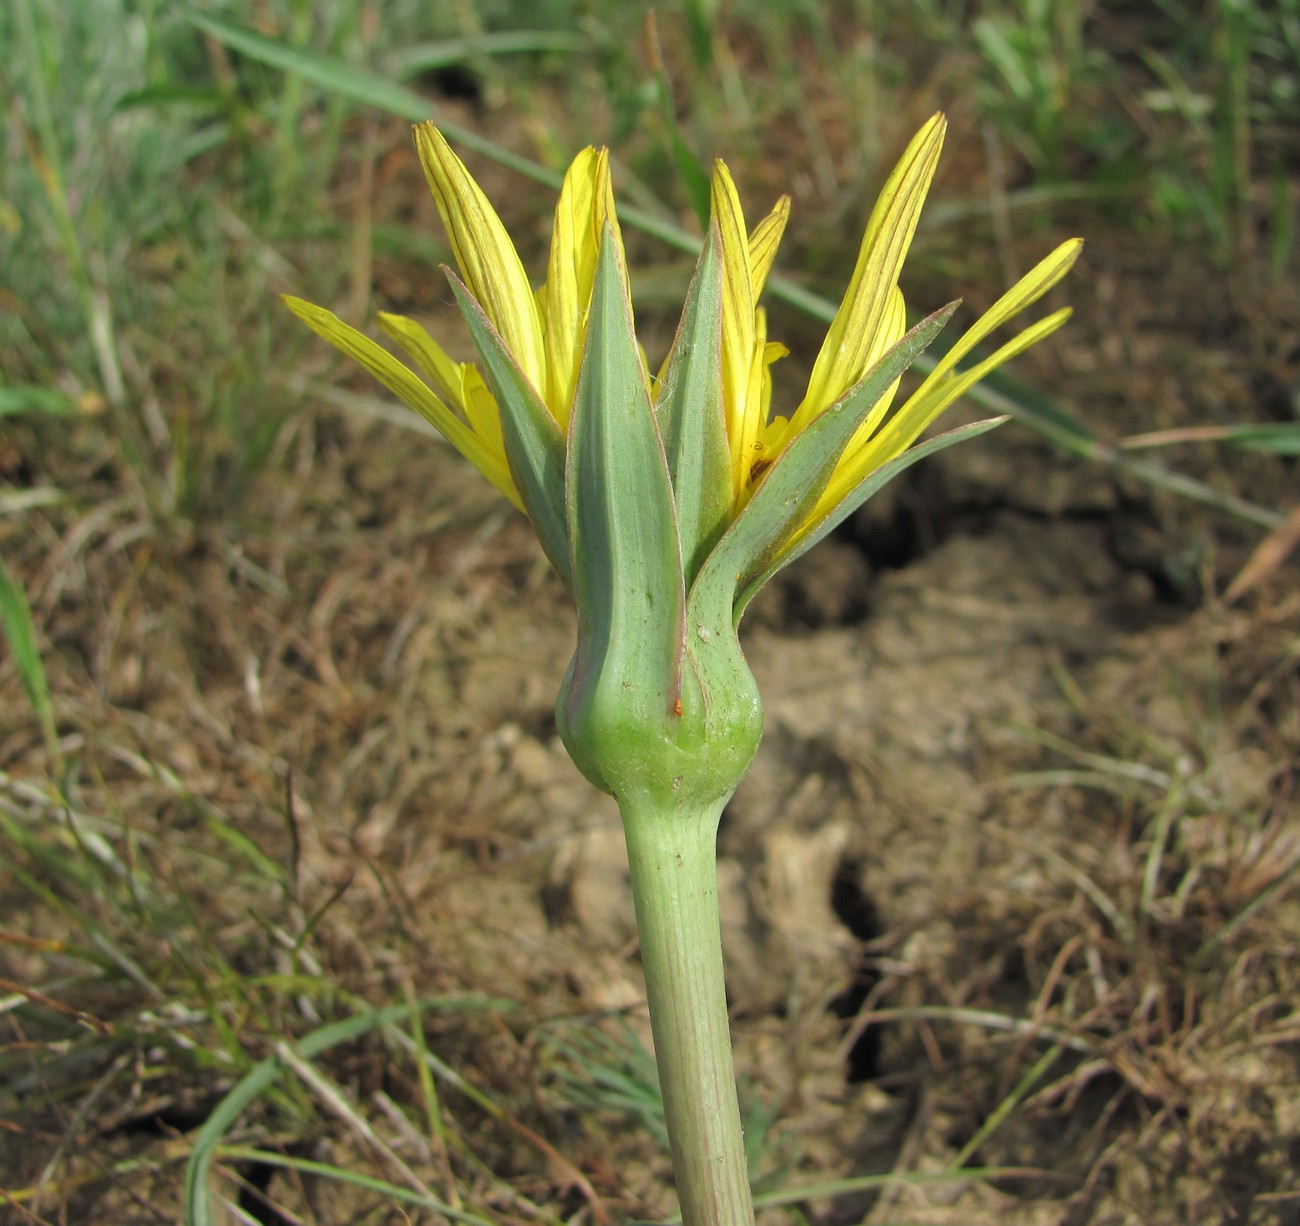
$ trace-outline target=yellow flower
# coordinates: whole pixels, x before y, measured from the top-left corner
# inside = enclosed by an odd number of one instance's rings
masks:
[[[732,178],[721,160],[715,166],[711,204],[723,258],[722,387],[730,460],[732,516],[741,511],[769,468],[798,434],[853,387],[906,331],[906,312],[898,281],[941,150],[947,122],[937,114],[914,137],[890,176],[871,214],[850,283],[818,356],[803,399],[789,416],[771,416],[771,364],[788,351],[767,338],[765,311],[757,305],[788,216],[788,197],[750,232]],[[546,284],[535,293],[501,220],[464,166],[430,122],[414,130],[421,160],[463,280],[533,389],[562,431],[568,426],[581,361],[601,236],[607,223],[618,233],[606,150],[584,149],[564,177],[555,217]],[[1082,242],[1070,239],[1030,271],[953,345],[911,397],[891,412],[896,386],[875,405],[839,458],[828,485],[780,550],[787,554],[873,472],[905,452],[946,408],[989,372],[1059,328],[1071,313],[1064,308],[1026,329],[967,371],[956,368],[972,348],[1051,289],[1073,266]],[[417,322],[381,312],[380,323],[416,364],[418,374],[329,312],[293,297],[285,302],[318,333],[354,358],[437,428],[519,509],[524,505],[507,461],[498,406],[475,364],[454,362]]]

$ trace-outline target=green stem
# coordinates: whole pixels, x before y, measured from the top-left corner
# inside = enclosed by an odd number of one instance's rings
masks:
[[[723,973],[716,868],[716,833],[724,801],[709,806],[662,811],[625,804],[623,810],[637,920],[662,1096],[684,1226],[752,1226],[754,1218],[735,1083]]]

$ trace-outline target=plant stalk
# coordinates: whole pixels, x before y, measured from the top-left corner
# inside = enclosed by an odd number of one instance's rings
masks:
[[[724,800],[705,806],[684,806],[667,812],[623,804],[623,817],[656,1057],[683,1226],[753,1226],[754,1216],[735,1082],[723,973],[716,863],[716,834]]]

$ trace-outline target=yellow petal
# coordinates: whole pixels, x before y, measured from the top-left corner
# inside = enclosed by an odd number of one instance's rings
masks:
[[[898,288],[894,287],[880,328],[867,356],[865,371],[871,369],[906,332],[906,311],[904,297]],[[901,380],[896,380],[881,397],[855,432],[843,454],[841,463],[848,459],[874,435],[880,423],[887,413],[896,395]]]
[[[1058,283],[1070,270],[1080,254],[1083,244],[1081,239],[1071,239],[1060,245],[1011,288],[960,338],[940,361],[918,390],[917,395],[922,396],[935,385],[944,380],[966,354],[994,330],[1034,303]]]
[[[505,448],[498,405],[479,370],[472,364],[460,364],[461,401],[467,419],[486,449],[493,453],[500,453],[504,458]]]
[[[415,139],[426,177],[450,239],[452,250],[464,281],[539,394],[545,394],[546,372],[541,318],[527,275],[500,219],[475,181],[431,121],[415,127]]]
[[[459,363],[450,358],[422,326],[407,317],[379,312],[380,324],[412,357],[442,398],[449,403],[472,428],[489,454],[505,456],[498,405],[477,368],[473,363]]]
[[[522,510],[522,502],[509,471],[502,447],[492,448],[470,425],[463,421],[415,374],[380,346],[327,310],[286,294],[283,299],[288,307],[319,335],[358,363],[406,404],[432,424],[517,507]]]
[[[770,424],[767,420],[772,394],[771,365],[789,354],[788,348],[780,343],[764,341],[767,326],[762,309],[757,312],[759,341],[756,346],[754,366],[751,377],[751,396],[756,400],[756,407],[750,419],[755,425],[753,436],[747,441],[745,486],[736,494],[735,509],[736,513],[746,505],[762,478],[779,453],[779,449],[772,444],[780,438],[787,421],[784,417],[777,417]]]
[[[579,153],[566,174],[556,208],[544,302],[545,345],[548,381],[544,391],[546,403],[562,428],[568,424],[578,377],[603,226],[607,218],[617,229],[607,151],[588,148]]]
[[[712,184],[712,214],[720,235],[723,269],[722,364],[723,368],[723,394],[731,459],[734,491],[739,495],[748,479],[744,440],[752,441],[758,427],[748,420],[748,396],[755,349],[755,298],[752,284],[749,239],[742,208],[733,180],[724,163],[715,162]]]
[[[754,314],[754,337],[745,395],[746,411],[737,423],[737,436],[733,442],[733,454],[739,454],[741,470],[735,489],[736,495],[743,495],[750,485],[753,467],[760,454],[759,434],[766,417],[766,405],[770,398],[770,384],[769,363],[767,359],[766,312],[760,307]],[[765,386],[768,390],[768,398],[764,397]]]
[[[782,196],[768,216],[758,223],[749,238],[749,259],[751,271],[752,290],[755,300],[760,296],[774,261],[777,250],[788,221],[790,208],[790,196]]]
[[[762,346],[761,361],[763,374],[761,411],[757,414],[760,437],[764,432],[771,407],[772,387],[771,367],[777,361],[789,355],[790,351],[783,343],[768,341]]]
[[[416,321],[404,316],[386,312],[378,312],[378,321],[387,333],[398,342],[418,366],[440,395],[464,416],[465,412],[461,394],[461,364],[451,359],[424,328]]]
[[[807,421],[834,402],[865,373],[905,257],[940,154],[946,125],[943,115],[935,115],[912,140],[880,194],[864,236],[851,282],[814,366],[805,398],[791,421],[795,429],[802,429]]]

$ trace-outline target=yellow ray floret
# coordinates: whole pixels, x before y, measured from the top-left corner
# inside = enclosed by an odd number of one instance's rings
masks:
[[[541,389],[560,426],[567,426],[578,376],[602,230],[607,220],[618,233],[607,150],[587,148],[580,153],[566,173],[556,210],[547,279],[541,295],[545,324],[545,348],[547,364],[547,386]]]
[[[452,251],[464,281],[530,381],[541,391],[546,387],[542,318],[522,263],[500,219],[473,178],[431,122],[415,127],[416,143],[429,186],[450,240]]]
[[[896,318],[897,307],[893,294],[936,168],[946,128],[945,117],[936,114],[914,137],[887,181],[869,219],[850,284],[816,360],[804,399],[790,420],[795,434],[813,417],[839,399],[845,391],[859,381],[871,364],[887,348],[885,322]]]
[[[783,196],[771,213],[749,234],[735,184],[724,162],[716,161],[712,184],[712,214],[720,235],[723,267],[723,309],[722,334],[723,396],[725,404],[734,498],[738,505],[744,501],[752,470],[761,453],[760,435],[767,421],[771,393],[770,364],[787,351],[781,346],[767,344],[765,316],[757,304],[789,216],[789,198]]]

